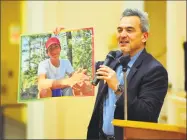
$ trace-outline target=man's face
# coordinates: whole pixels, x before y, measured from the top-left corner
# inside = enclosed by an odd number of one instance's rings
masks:
[[[47,53],[50,58],[54,59],[58,59],[60,55],[61,49],[62,48],[58,45],[56,44],[52,44],[54,45],[49,46],[48,51],[48,53]]]
[[[119,26],[117,28],[117,36],[118,44],[120,48],[124,54],[130,53],[131,56],[134,56],[138,50],[139,50],[143,49],[145,45],[143,44],[146,42],[148,35],[148,33],[147,32],[143,33],[142,34],[140,21],[139,17],[135,16],[129,16],[127,17],[123,17],[120,21]]]

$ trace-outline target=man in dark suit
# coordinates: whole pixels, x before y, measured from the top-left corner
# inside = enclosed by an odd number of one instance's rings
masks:
[[[167,72],[163,66],[151,55],[147,53],[145,48],[148,37],[149,28],[148,17],[147,13],[141,11],[137,9],[126,9],[123,13],[117,28],[117,38],[120,51],[116,52],[116,59],[108,66],[100,65],[103,63],[99,61],[96,65],[96,74],[101,75],[96,77],[101,80],[99,84],[98,93],[96,98],[96,102],[94,108],[88,128],[87,139],[123,139],[123,131],[120,127],[115,127],[110,123],[114,119],[124,119],[124,94],[123,96],[124,89],[122,88],[124,84],[122,66],[118,64],[118,60],[122,55],[124,56],[128,54],[130,55],[130,60],[127,66],[127,82],[128,112],[127,119],[130,120],[152,122],[157,122],[161,108],[163,104],[165,96],[167,92],[168,84],[168,77]]]

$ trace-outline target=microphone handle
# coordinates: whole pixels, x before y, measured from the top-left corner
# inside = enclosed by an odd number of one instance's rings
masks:
[[[99,83],[100,79],[97,79],[96,76],[98,75],[95,75],[95,77],[93,81],[91,82],[93,86],[94,85],[95,86]]]
[[[97,75],[93,76],[96,77],[94,79],[91,83],[92,85],[97,86],[98,82],[99,84],[100,79],[97,79]],[[102,65],[104,65],[108,66],[109,65],[111,60],[108,58],[107,58]]]

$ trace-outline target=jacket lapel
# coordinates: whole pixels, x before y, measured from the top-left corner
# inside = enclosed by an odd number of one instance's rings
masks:
[[[127,80],[128,84],[129,84],[131,80],[137,71],[143,60],[147,53],[145,49],[144,49],[140,55],[131,68],[129,73],[127,77]]]
[[[130,87],[131,86],[130,83],[132,79],[138,70],[143,61],[144,58],[146,57],[147,53],[145,49],[144,49],[140,55],[131,68],[129,73],[127,77],[127,87]],[[123,104],[124,100],[123,101],[124,96],[123,95],[121,96],[120,97],[117,102],[116,105]],[[127,94],[130,94],[128,91],[127,89]],[[133,84],[132,85],[133,87]]]

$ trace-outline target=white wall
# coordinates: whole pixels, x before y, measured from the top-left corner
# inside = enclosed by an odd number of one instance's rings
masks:
[[[169,76],[169,80],[172,84],[174,90],[184,90],[184,55],[183,42],[186,41],[186,1],[167,1],[167,68]]]

